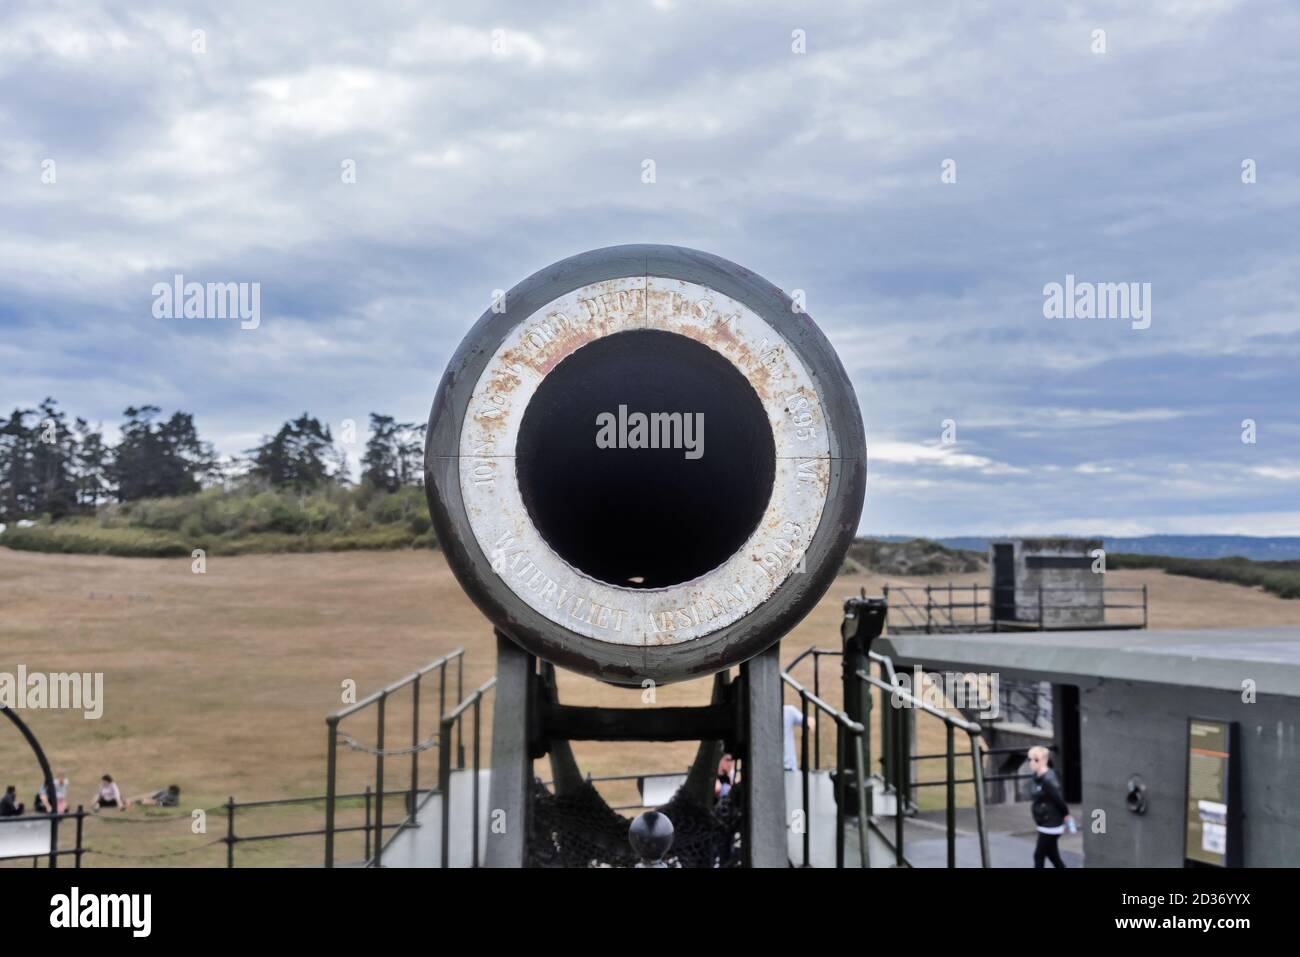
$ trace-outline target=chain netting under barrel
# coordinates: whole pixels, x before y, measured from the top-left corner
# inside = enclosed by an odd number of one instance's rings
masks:
[[[534,782],[531,832],[528,844],[527,867],[632,867],[640,862],[627,839],[631,820],[611,809],[593,785],[586,783],[575,793],[555,796],[539,780]],[[711,807],[704,807],[678,790],[669,803],[657,809],[670,819],[674,830],[672,847],[662,860],[670,867],[707,868],[741,866],[743,854],[741,844],[743,806],[738,786]]]

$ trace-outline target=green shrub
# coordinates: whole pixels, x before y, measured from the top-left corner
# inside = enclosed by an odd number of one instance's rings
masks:
[[[1106,555],[1108,568],[1121,569],[1157,568],[1173,574],[1260,588],[1285,599],[1300,599],[1300,561],[1255,561],[1237,556],[1212,559],[1203,559],[1163,556],[1139,555],[1118,553]]]
[[[367,488],[331,488],[305,495],[252,487],[239,490],[208,489],[191,496],[104,505],[94,517],[74,517],[21,529],[12,526],[0,539],[0,545],[31,551],[147,557],[188,556],[194,548],[203,548],[211,555],[437,547],[422,489],[410,488],[391,494]]]

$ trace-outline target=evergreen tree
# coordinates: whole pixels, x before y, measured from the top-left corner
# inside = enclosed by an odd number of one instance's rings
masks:
[[[333,479],[338,473],[341,454],[334,446],[329,427],[321,424],[317,419],[304,412],[299,418],[284,423],[275,435],[264,437],[262,444],[249,451],[252,465],[250,474],[266,481],[275,488],[291,488],[299,492],[313,489]],[[343,459],[344,480],[347,460]]]
[[[37,409],[36,441],[31,445],[32,469],[36,485],[32,512],[49,513],[54,520],[63,517],[74,511],[78,505],[73,472],[76,451],[74,437],[66,422],[66,417],[52,398],[47,397]]]
[[[203,480],[216,472],[216,459],[210,444],[199,440],[191,414],[177,412],[164,422],[155,424],[154,419],[161,411],[157,406],[146,406],[126,408],[121,440],[115,448],[110,473],[119,501],[125,502],[145,498],[191,494],[199,490]]]
[[[405,485],[423,485],[423,450],[426,425],[422,424],[396,422],[393,417],[370,413],[370,435],[362,461],[362,481],[376,487],[393,493]]]
[[[86,420],[79,417],[75,421],[75,456],[73,465],[75,493],[79,509],[85,511],[92,511],[107,497],[109,490],[109,470],[112,450],[104,443],[102,433],[99,429],[92,430]]]
[[[36,431],[28,427],[26,418],[35,414],[33,410],[16,408],[8,419],[0,419],[0,519],[11,522],[34,512],[37,484],[35,479],[33,447],[36,437]]]

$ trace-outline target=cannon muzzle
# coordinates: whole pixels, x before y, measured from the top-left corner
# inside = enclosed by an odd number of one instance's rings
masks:
[[[665,682],[712,674],[747,660],[776,642],[812,608],[833,580],[856,530],[864,495],[866,467],[863,427],[852,386],[824,335],[787,295],[756,275],[710,254],[678,247],[637,245],[599,249],[557,263],[528,278],[496,301],[469,332],[444,373],[430,416],[426,450],[426,486],[431,514],[448,562],[465,590],[498,629],[544,660],[615,683]]]

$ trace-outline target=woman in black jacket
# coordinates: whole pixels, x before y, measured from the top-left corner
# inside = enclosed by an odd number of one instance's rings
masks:
[[[1028,749],[1028,758],[1034,777],[1031,787],[1032,802],[1032,813],[1038,835],[1034,856],[1034,868],[1043,868],[1045,859],[1050,859],[1055,868],[1065,868],[1057,846],[1060,835],[1065,831],[1066,822],[1073,822],[1068,806],[1064,800],[1059,782],[1054,771],[1048,767],[1049,752],[1046,747],[1036,746]]]

